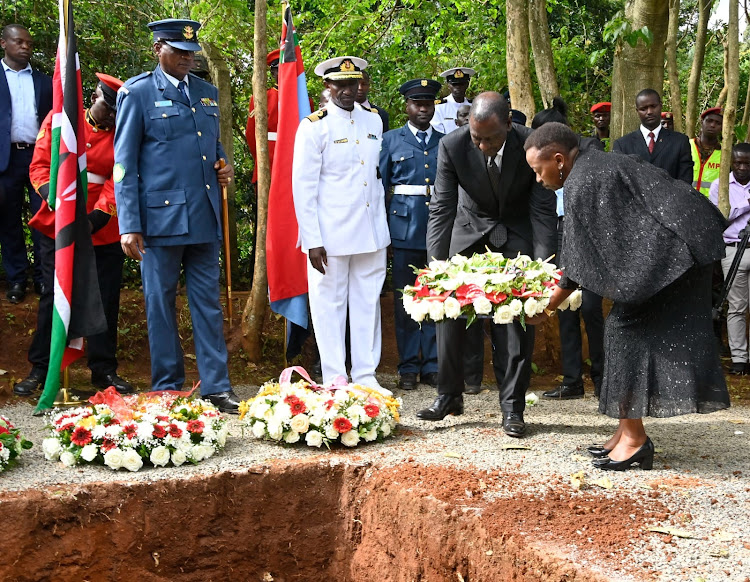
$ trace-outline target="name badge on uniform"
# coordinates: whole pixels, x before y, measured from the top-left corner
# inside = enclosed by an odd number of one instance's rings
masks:
[[[334,140],[334,144],[348,143],[348,138],[344,138],[342,139]]]
[[[156,106],[154,107],[168,107],[173,105],[173,104],[172,100],[163,100],[161,101],[155,101],[154,105]]]
[[[201,98],[201,104],[204,106],[217,107],[218,103],[213,99],[209,98]]]
[[[372,134],[368,134],[367,138],[369,139],[376,140],[378,139],[376,135]]]

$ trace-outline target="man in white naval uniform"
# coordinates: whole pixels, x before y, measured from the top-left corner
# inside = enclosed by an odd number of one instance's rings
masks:
[[[476,74],[476,70],[466,67],[455,67],[442,72],[440,76],[445,78],[450,87],[451,93],[446,97],[440,100],[436,100],[435,113],[430,125],[441,133],[447,134],[453,131],[458,127],[455,122],[458,110],[462,105],[470,105],[471,101],[467,100],[465,96],[468,88],[471,76]]]
[[[351,339],[351,381],[379,389],[375,374],[381,355],[380,293],[386,274],[386,248],[390,243],[385,207],[384,190],[379,174],[379,155],[382,139],[382,123],[379,116],[354,105],[358,83],[368,62],[355,57],[346,56],[327,60],[314,68],[330,92],[330,99],[324,108],[303,119],[297,131],[294,152],[292,184],[301,248],[310,257],[307,271],[311,316],[319,348],[324,382],[332,382],[338,375],[346,377],[345,331],[348,307]]]

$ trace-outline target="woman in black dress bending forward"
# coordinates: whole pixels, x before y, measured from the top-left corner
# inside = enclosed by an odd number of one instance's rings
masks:
[[[561,123],[547,123],[530,135],[525,144],[527,161],[545,187],[555,190],[564,186],[565,219],[563,237],[565,272],[545,312],[526,322],[537,325],[552,313],[578,285],[615,301],[605,325],[605,366],[598,411],[620,420],[617,432],[604,444],[591,447],[595,465],[605,470],[624,470],[636,464],[645,470],[652,467],[654,446],[646,434],[642,420],[643,416],[666,417],[692,413],[709,413],[729,407],[729,398],[712,329],[711,310],[711,264],[725,255],[722,234],[726,224],[722,215],[705,197],[686,184],[634,156],[610,154],[593,149],[579,153],[579,137]]]

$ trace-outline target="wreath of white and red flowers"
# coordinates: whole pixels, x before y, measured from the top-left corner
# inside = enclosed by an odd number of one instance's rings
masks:
[[[548,306],[552,291],[563,272],[547,260],[533,260],[524,254],[510,259],[501,253],[488,252],[467,257],[458,254],[446,261],[432,260],[425,269],[415,269],[417,276],[414,286],[406,286],[403,291],[403,302],[406,311],[415,322],[427,320],[438,322],[444,319],[467,318],[467,327],[478,317],[492,317],[494,323],[509,324],[517,318],[524,324],[526,318],[539,314]],[[577,310],[581,303],[581,291],[576,291],[557,308]]]
[[[88,400],[92,405],[56,413],[49,418],[50,437],[44,439],[42,446],[46,459],[61,462],[67,467],[82,463],[103,464],[114,470],[122,468],[137,472],[146,463],[156,466],[179,466],[187,462],[195,464],[210,457],[225,446],[228,430],[226,421],[212,404],[204,400],[190,398],[191,392],[154,392],[122,397],[111,387]]]
[[[5,416],[0,415],[0,473],[17,464],[18,457],[23,453],[21,451],[32,448],[32,443],[24,438],[20,430],[15,427]]]
[[[369,442],[383,439],[391,435],[399,420],[400,398],[394,398],[388,391],[375,389],[357,384],[346,383],[343,379],[328,385],[319,385],[313,382],[302,367],[295,367],[284,370],[278,382],[269,382],[262,386],[256,396],[240,404],[240,417],[254,437],[291,444],[296,443],[303,439],[308,446],[319,447],[337,442],[349,447],[357,446],[362,441]],[[290,382],[291,374],[296,371],[305,379],[294,383]]]

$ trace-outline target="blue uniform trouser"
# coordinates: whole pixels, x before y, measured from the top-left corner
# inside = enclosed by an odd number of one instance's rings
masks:
[[[437,348],[435,323],[422,322],[421,326],[410,318],[404,310],[401,290],[407,285],[413,285],[416,277],[412,266],[421,268],[427,266],[427,255],[425,250],[393,248],[393,260],[392,277],[394,292],[395,330],[399,355],[398,374],[413,373],[419,373],[424,374],[437,372]]]
[[[19,283],[26,285],[26,271],[29,265],[26,249],[23,224],[23,206],[27,191],[28,193],[32,217],[41,207],[41,197],[34,192],[29,180],[29,168],[33,155],[34,147],[19,150],[12,144],[8,168],[4,172],[0,172],[0,248],[3,266],[6,273],[8,285]],[[39,255],[39,240],[41,235],[38,231],[31,229],[35,260],[34,273],[34,282],[42,283],[42,270]]]
[[[223,314],[220,302],[219,273],[220,242],[169,246],[147,246],[141,266],[150,348],[152,379],[152,390],[178,390],[182,388],[185,380],[183,354],[178,333],[176,314],[176,294],[181,268],[184,268],[198,369],[201,381],[200,390],[202,396],[231,390],[228,374],[226,346],[223,331]]]

